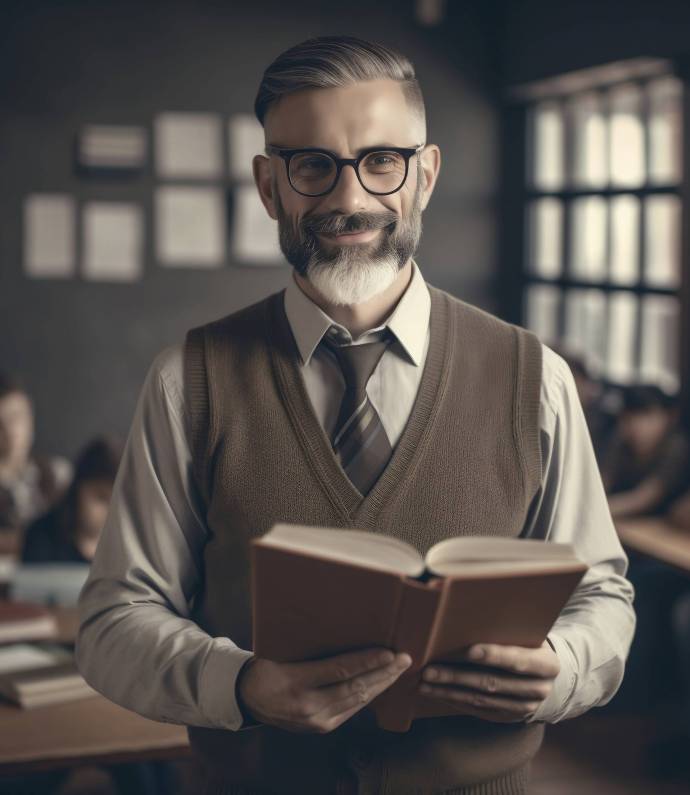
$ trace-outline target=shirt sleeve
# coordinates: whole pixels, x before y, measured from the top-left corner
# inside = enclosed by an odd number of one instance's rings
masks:
[[[236,674],[253,653],[237,647],[230,638],[209,636],[190,617],[190,606],[198,590],[207,531],[200,510],[200,499],[194,484],[182,395],[182,348],[165,350],[152,365],[140,396],[115,484],[109,513],[88,578],[80,597],[80,626],[77,642],[77,661],[82,674],[93,687],[114,702],[150,718],[161,721],[234,730],[241,728],[242,716],[235,697]]]
[[[542,482],[531,506],[524,532],[524,536],[573,545],[576,553],[590,568],[564,608],[548,636],[559,658],[561,669],[553,688],[532,719],[551,723],[579,715],[592,707],[607,703],[616,692],[622,680],[626,660],[634,632],[633,588],[626,576],[628,561],[615,530],[583,411],[571,371],[563,358],[543,344],[543,370],[540,427],[542,455]]]

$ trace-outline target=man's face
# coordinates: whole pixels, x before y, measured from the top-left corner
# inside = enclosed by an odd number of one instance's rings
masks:
[[[431,195],[440,163],[438,148],[430,144],[422,153],[411,158],[407,177],[401,189],[389,195],[377,196],[365,191],[352,167],[344,166],[334,190],[322,197],[305,197],[291,188],[283,159],[277,156],[254,158],[256,181],[269,214],[278,220],[281,247],[287,259],[299,274],[309,280],[326,299],[335,304],[358,304],[383,291],[415,253],[421,233],[421,215]],[[305,90],[286,96],[268,111],[266,122],[266,143],[285,149],[317,147],[344,158],[356,158],[360,151],[372,147],[415,147],[425,142],[425,126],[408,105],[399,83],[391,80],[375,80],[340,88]]]

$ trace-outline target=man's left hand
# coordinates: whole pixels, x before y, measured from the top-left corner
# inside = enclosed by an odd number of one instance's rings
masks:
[[[545,640],[538,649],[494,644],[475,644],[465,651],[463,660],[450,664],[433,663],[424,668],[420,691],[425,697],[439,700],[457,708],[457,712],[493,722],[523,722],[533,715],[552,690],[553,683],[560,670],[560,665],[557,655]]]

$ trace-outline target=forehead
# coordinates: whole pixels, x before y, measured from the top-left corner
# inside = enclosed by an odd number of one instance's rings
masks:
[[[343,155],[354,154],[357,149],[384,143],[400,146],[412,146],[423,142],[424,131],[422,122],[411,109],[405,97],[400,83],[392,80],[371,80],[342,87],[303,90],[285,96],[268,111],[266,119],[266,142],[290,148],[314,146],[331,149]]]

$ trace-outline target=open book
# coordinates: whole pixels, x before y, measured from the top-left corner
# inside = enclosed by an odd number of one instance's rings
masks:
[[[317,659],[347,651],[377,646],[411,654],[413,663],[395,683],[371,702],[379,727],[394,731],[407,731],[415,718],[454,714],[455,710],[417,693],[422,670],[430,661],[452,662],[462,650],[477,642],[539,647],[587,568],[569,545],[511,538],[469,536],[447,539],[430,548],[424,560],[413,546],[395,538],[373,532],[280,524],[252,543],[253,644],[256,655],[284,663]]]

